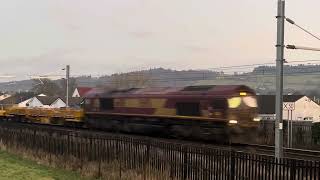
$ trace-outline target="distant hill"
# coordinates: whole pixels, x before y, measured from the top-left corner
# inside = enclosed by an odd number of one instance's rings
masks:
[[[33,81],[31,80],[22,80],[20,81],[16,81],[4,82],[0,83],[0,91],[5,92],[14,92],[23,91],[27,91],[31,89],[33,85]]]
[[[190,85],[200,80],[216,78],[221,73],[207,70],[186,70],[180,71],[168,69],[158,68],[148,70],[129,72],[127,73],[115,74],[98,77],[85,76],[75,77],[77,85],[80,86],[96,87],[103,86],[112,86],[116,83],[123,81],[129,83],[134,81],[138,81],[142,79],[146,82],[145,85],[150,86],[185,86]],[[25,80],[21,81],[16,81],[10,82],[0,83],[0,90],[4,92],[28,91],[32,88],[34,84],[34,80]],[[57,84],[62,80],[56,80]]]
[[[78,86],[100,87],[109,86],[116,86],[122,88],[153,86],[157,87],[164,86],[178,86],[213,84],[242,84],[247,85],[254,89],[261,94],[273,94],[275,91],[275,76],[276,68],[273,66],[261,66],[254,68],[252,72],[242,73],[243,74],[236,73],[232,75],[214,71],[206,70],[186,70],[180,71],[168,69],[160,68],[138,71],[108,75],[97,77],[85,76],[75,77]],[[306,94],[312,96],[316,96],[320,97],[320,65],[304,65],[292,66],[286,65],[284,68],[284,85],[285,93],[297,93]],[[21,81],[0,83],[0,91],[7,91],[16,92],[19,91],[28,91],[33,87],[34,81],[32,80],[25,80]],[[57,83],[62,80],[56,80]]]
[[[320,65],[304,65],[300,64],[302,65],[297,65],[293,66],[289,65],[284,65],[283,70],[284,74],[299,74],[316,73],[320,73]],[[274,66],[260,66],[255,68],[254,68],[252,72],[250,73],[255,74],[272,74],[276,73],[276,67]]]

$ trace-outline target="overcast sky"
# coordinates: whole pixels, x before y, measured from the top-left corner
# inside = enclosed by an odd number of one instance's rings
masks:
[[[275,17],[277,4],[277,0],[235,0],[229,1],[213,0],[71,0],[0,0],[0,74],[13,74],[21,77],[30,74],[45,74],[49,73],[62,74],[61,67],[70,63],[73,74],[106,74],[158,67],[178,69],[203,69],[224,66],[271,62],[275,59],[276,21]],[[299,24],[316,33],[320,34],[319,12],[320,0],[287,0],[287,16],[293,19]],[[320,47],[320,42],[305,34],[296,28],[288,24],[286,28],[286,44],[293,44]],[[290,60],[320,59],[320,53],[314,52],[291,51],[286,53],[286,58]]]

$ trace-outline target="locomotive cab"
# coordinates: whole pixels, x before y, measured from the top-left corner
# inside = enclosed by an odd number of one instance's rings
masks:
[[[257,115],[257,100],[255,94],[241,91],[239,94],[235,94],[235,96],[228,98],[228,115],[229,131],[231,140],[230,141],[234,143],[247,143],[248,141],[254,143],[256,138],[258,137],[258,133],[257,128],[259,124],[260,119]]]
[[[255,95],[250,93],[244,92],[240,92],[239,94],[230,98],[228,98],[228,116],[229,124],[239,124],[239,126],[245,127],[252,126],[256,126],[257,122],[261,121],[260,120],[257,116],[257,100]]]

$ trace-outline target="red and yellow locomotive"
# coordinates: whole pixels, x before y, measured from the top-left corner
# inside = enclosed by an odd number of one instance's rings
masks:
[[[238,142],[243,136],[247,138],[257,129],[259,118],[257,118],[257,104],[255,92],[246,86],[238,85],[219,85],[213,86],[191,86],[180,88],[149,88],[118,90],[109,90],[98,92],[91,92],[85,100],[85,123],[92,127],[96,128],[120,131],[130,133],[157,134],[178,136],[182,137],[226,141]]]
[[[247,142],[250,138],[254,138],[258,125],[256,96],[254,91],[246,86],[238,85],[219,85],[215,86],[191,86],[180,88],[147,88],[119,90],[103,90],[90,92],[84,102],[84,109],[54,109],[32,108],[20,108],[12,107],[0,113],[1,119],[25,122],[52,124],[66,126],[84,126],[107,130],[117,131],[129,133],[136,133],[152,135],[171,136],[176,136],[186,138],[193,138],[207,140],[215,140],[225,142]]]

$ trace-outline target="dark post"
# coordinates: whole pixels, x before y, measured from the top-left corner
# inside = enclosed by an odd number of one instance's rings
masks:
[[[284,30],[285,8],[285,0],[278,0],[278,5],[277,26],[277,43],[276,48],[277,52],[276,65],[276,111],[275,134],[275,156],[277,159],[282,158],[283,154],[283,121],[282,117],[283,107],[283,74],[284,52]]]
[[[98,167],[98,176],[100,179],[102,175],[101,171],[101,167],[102,155],[102,140],[100,137],[98,140],[98,157],[97,157],[99,162]]]
[[[150,159],[149,155],[150,157],[150,141],[148,141],[146,147],[147,145],[146,149],[147,147],[146,152],[146,157],[145,155],[146,158],[144,164],[144,180],[146,180],[146,176],[149,162],[149,157]]]
[[[188,175],[189,166],[188,157],[188,147],[184,147],[182,148],[184,153],[183,160],[183,179],[187,179]]]
[[[290,176],[290,180],[292,180],[296,179],[296,161],[295,160],[291,160]]]
[[[67,65],[66,68],[66,106],[68,109],[69,105],[69,85],[70,71],[70,65]]]
[[[230,174],[230,180],[235,180],[235,152],[233,151],[231,151],[231,157],[230,161],[231,165]]]

